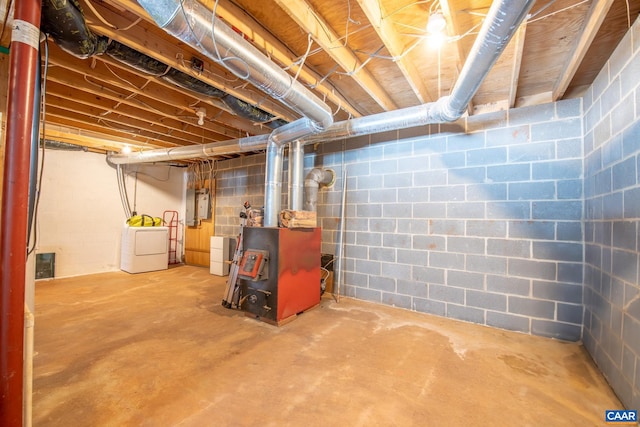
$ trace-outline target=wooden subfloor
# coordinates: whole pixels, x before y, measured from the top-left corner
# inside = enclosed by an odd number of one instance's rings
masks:
[[[519,334],[344,298],[338,303],[326,295],[319,306],[281,327],[271,326],[221,306],[225,278],[210,275],[205,268],[183,266],[160,272],[137,274],[118,272],[41,282],[36,285],[36,307],[33,426],[518,426],[603,425],[605,409],[623,408],[581,345]]]

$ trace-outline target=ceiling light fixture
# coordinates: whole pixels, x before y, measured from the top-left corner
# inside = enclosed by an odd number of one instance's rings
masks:
[[[131,147],[128,145],[124,145],[124,146],[121,151],[122,154],[130,154],[132,151]]]
[[[436,10],[435,12],[431,13],[428,20],[426,29],[429,34],[439,34],[443,33],[446,27],[446,21],[443,14],[440,10]]]
[[[198,118],[198,125],[202,126],[203,124],[204,126],[204,118],[206,115],[206,110],[204,107],[200,107],[196,112],[196,114]]]

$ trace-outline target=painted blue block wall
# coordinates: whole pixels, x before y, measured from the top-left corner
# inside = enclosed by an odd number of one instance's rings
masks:
[[[305,171],[314,167],[333,168],[339,177],[347,170],[347,212],[343,291],[351,297],[520,332],[574,341],[581,340],[625,406],[640,410],[640,224],[640,79],[640,24],[636,22],[583,98],[469,117],[452,124],[427,126],[330,142],[306,148]],[[259,207],[264,201],[264,154],[218,162],[215,230],[218,235],[235,235],[238,230],[238,215],[245,200]],[[336,253],[342,185],[340,177],[333,188],[320,191],[318,210],[325,253]]]
[[[584,323],[583,343],[625,406],[640,411],[640,241],[638,237],[640,230],[640,81],[640,25],[637,21],[607,63],[584,98],[585,126],[584,149],[585,232]]]

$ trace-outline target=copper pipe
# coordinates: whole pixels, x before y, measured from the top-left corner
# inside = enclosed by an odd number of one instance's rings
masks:
[[[35,75],[37,69],[41,4],[40,0],[16,0],[10,51],[10,67],[8,89],[6,140],[2,206],[0,249],[0,401],[1,425],[9,427],[21,427],[23,423],[23,368],[25,281],[27,250],[27,216],[30,156],[31,152],[32,123],[34,111]]]

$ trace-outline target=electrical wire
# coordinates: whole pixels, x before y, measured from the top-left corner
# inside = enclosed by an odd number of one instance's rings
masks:
[[[535,19],[531,19],[526,23],[531,24],[550,17],[574,8],[586,3],[590,2],[590,0],[583,0],[570,6],[568,6],[557,11],[552,12],[548,14]],[[545,8],[547,7],[546,5]]]
[[[41,128],[41,135],[42,143],[41,150],[40,169],[38,175],[38,182],[35,199],[33,218],[33,224],[37,225],[33,228],[33,244],[27,252],[27,256],[31,255],[37,246],[38,240],[38,217],[40,198],[42,190],[43,175],[44,171],[46,145],[45,141],[46,133],[46,90],[48,74],[49,60],[48,34],[45,34],[44,45],[45,55],[45,62],[43,70],[43,74],[41,84],[41,112],[40,116]],[[32,236],[28,236],[29,241]],[[26,247],[30,247],[28,243]]]

